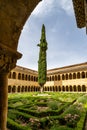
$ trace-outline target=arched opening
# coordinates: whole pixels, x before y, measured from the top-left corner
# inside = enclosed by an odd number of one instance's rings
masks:
[[[11,91],[11,86],[9,84],[8,89],[8,93],[11,93],[12,89]]]
[[[53,86],[53,93],[55,90],[55,86]]]
[[[21,80],[21,73],[18,73],[18,79]]]
[[[82,72],[82,78],[85,78],[85,72]]]
[[[59,91],[61,91],[61,86],[59,86]]]
[[[65,91],[65,88],[66,87],[62,86],[62,91]]]
[[[52,81],[54,81],[54,76],[52,76]]]
[[[50,77],[50,82],[52,79],[50,75]]]
[[[19,86],[18,85],[17,92],[21,92],[21,87]]]
[[[87,71],[86,73],[86,79],[87,77]]]
[[[36,81],[36,77],[34,75],[34,83]]]
[[[38,77],[36,77],[36,83],[38,81]]]
[[[60,80],[60,75],[58,75],[58,80]]]
[[[77,75],[77,79],[80,79],[80,72],[78,72]]]
[[[84,85],[82,85],[82,92],[86,92],[86,86]]]
[[[70,92],[74,91],[73,90],[72,86],[70,84]]]
[[[76,73],[73,73],[73,79],[76,79]]]
[[[12,75],[13,79],[16,79],[16,72],[13,72],[13,77]]]
[[[16,86],[13,86],[12,88],[12,92],[15,93],[16,91]]]
[[[30,82],[30,76],[29,74],[28,79]]]
[[[47,79],[48,82],[50,80],[48,76]]]
[[[57,75],[55,75],[55,81],[57,81]]]
[[[25,88],[24,90],[24,86],[22,86],[21,91],[22,92],[24,92]]]
[[[31,81],[33,81],[33,76],[31,76]]]
[[[66,91],[68,91],[68,86],[66,86]]]
[[[77,90],[76,85],[74,85],[73,88],[74,92],[78,91]]]
[[[78,92],[81,92],[81,86],[79,84],[78,86],[77,89],[78,87]]]
[[[72,74],[70,72],[69,77],[69,79],[72,79]]]
[[[52,91],[52,87],[50,85],[50,91]]]
[[[66,80],[68,80],[68,74],[66,74],[65,78],[66,76]]]
[[[57,92],[58,91],[58,87],[56,85],[55,87],[55,91]]]
[[[25,92],[29,91],[27,90],[27,86],[25,86]]]
[[[22,74],[22,80],[24,80],[24,74]]]
[[[65,80],[65,77],[63,73],[62,76],[62,80]]]
[[[27,74],[26,76],[25,74],[25,80],[29,79],[28,78]]]
[[[30,92],[30,86],[28,86],[28,92]]]

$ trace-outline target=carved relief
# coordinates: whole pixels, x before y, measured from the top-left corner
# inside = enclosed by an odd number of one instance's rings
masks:
[[[11,71],[16,65],[16,63],[17,59],[21,58],[22,55],[19,53],[15,51],[8,47],[1,44],[0,45],[0,73],[4,72],[8,72],[7,73]]]

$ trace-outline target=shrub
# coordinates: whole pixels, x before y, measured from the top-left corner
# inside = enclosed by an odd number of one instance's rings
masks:
[[[58,108],[57,102],[51,102],[49,103],[48,104],[49,108],[52,110],[57,110]]]
[[[28,127],[24,127],[20,125],[11,119],[9,117],[7,120],[7,128],[11,129],[12,130],[32,130]]]

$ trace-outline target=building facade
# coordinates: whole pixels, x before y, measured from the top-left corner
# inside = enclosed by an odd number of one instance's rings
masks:
[[[87,62],[79,64],[77,64],[63,67],[59,68],[51,69],[47,71],[47,80],[43,90],[45,91],[62,92],[87,92]],[[38,72],[34,70],[33,70],[18,66],[17,66],[9,73],[8,80],[8,93],[23,92],[29,92],[40,91],[40,87],[38,83]]]

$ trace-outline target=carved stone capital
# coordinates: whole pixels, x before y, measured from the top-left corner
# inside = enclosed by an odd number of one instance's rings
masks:
[[[11,71],[16,65],[17,59],[21,58],[22,55],[16,51],[15,51],[12,49],[0,43],[0,73],[5,73],[3,72],[7,73]]]

